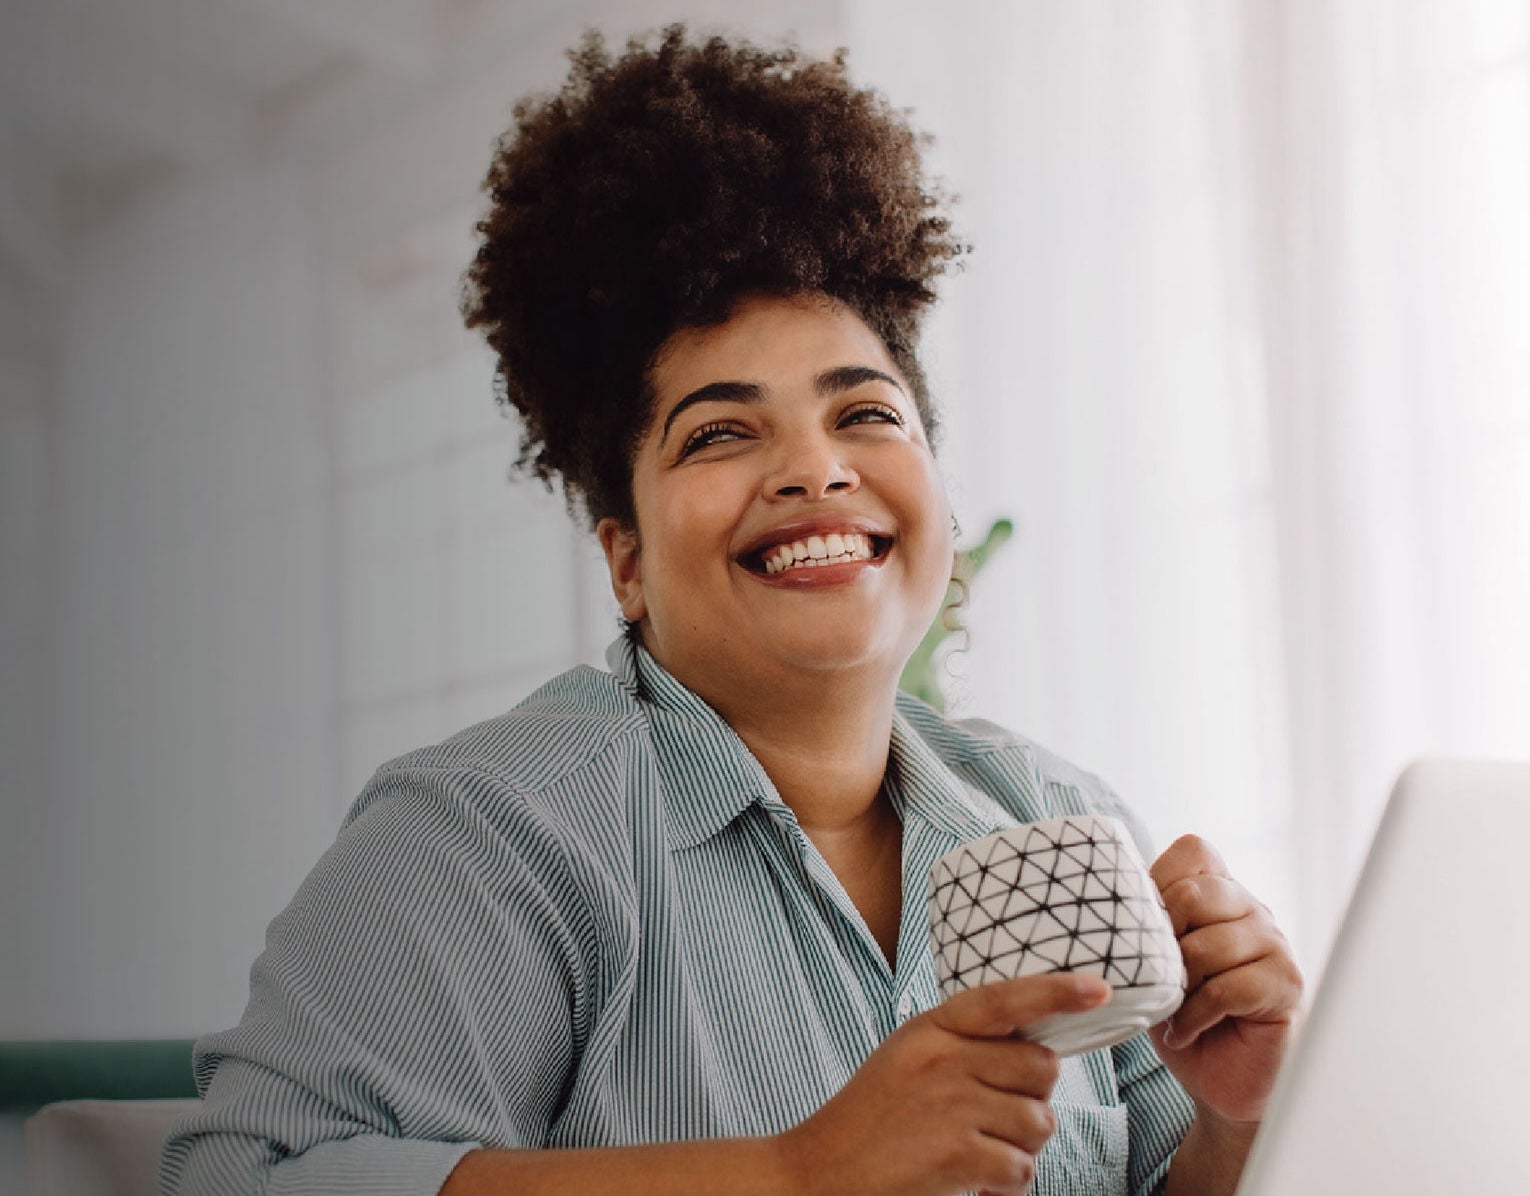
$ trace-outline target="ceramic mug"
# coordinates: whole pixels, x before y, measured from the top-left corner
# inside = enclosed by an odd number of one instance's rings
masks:
[[[952,850],[937,861],[930,876],[930,938],[940,993],[945,998],[971,986],[1014,977],[1065,971],[1101,976],[1113,987],[1112,1001],[1097,1009],[1053,1016],[1025,1029],[1024,1036],[1067,1056],[1119,1043],[1172,1014],[1183,1000],[1187,976],[1170,917],[1126,826],[1117,819],[1095,815],[1068,815],[1002,830]]]

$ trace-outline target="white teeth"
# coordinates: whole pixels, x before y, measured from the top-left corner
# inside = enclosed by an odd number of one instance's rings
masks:
[[[772,575],[794,567],[812,567],[871,559],[874,554],[869,537],[859,533],[831,533],[823,537],[810,536],[806,542],[800,541],[780,545],[763,555],[765,572]]]

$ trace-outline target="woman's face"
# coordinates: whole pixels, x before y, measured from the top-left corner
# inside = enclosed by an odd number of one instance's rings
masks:
[[[677,331],[661,349],[652,377],[656,398],[652,423],[639,444],[632,472],[636,533],[606,519],[598,529],[623,615],[641,626],[645,646],[667,670],[723,711],[761,692],[753,687],[857,670],[862,678],[890,688],[942,602],[952,570],[951,510],[908,385],[878,337],[851,311],[823,297],[797,298],[750,297],[721,326]]]

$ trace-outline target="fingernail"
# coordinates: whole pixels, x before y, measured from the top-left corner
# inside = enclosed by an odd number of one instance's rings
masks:
[[[1074,977],[1076,988],[1081,995],[1099,1000],[1107,1000],[1113,995],[1113,991],[1107,981],[1100,977],[1081,974]]]

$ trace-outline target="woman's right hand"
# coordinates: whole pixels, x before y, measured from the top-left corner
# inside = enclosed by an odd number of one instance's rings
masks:
[[[797,1192],[876,1193],[888,1196],[948,1196],[976,1189],[1005,1196],[1022,1196],[1035,1172],[1035,1158],[1057,1126],[1048,1098],[1058,1075],[1058,1057],[1048,1049],[1013,1036],[1014,1032],[1055,1014],[1093,1009],[1109,1000],[1110,988],[1101,978],[1055,974],[1003,981],[966,990],[899,1027],[877,1048],[840,1092],[811,1117],[777,1139],[786,1168],[800,1181]]]

